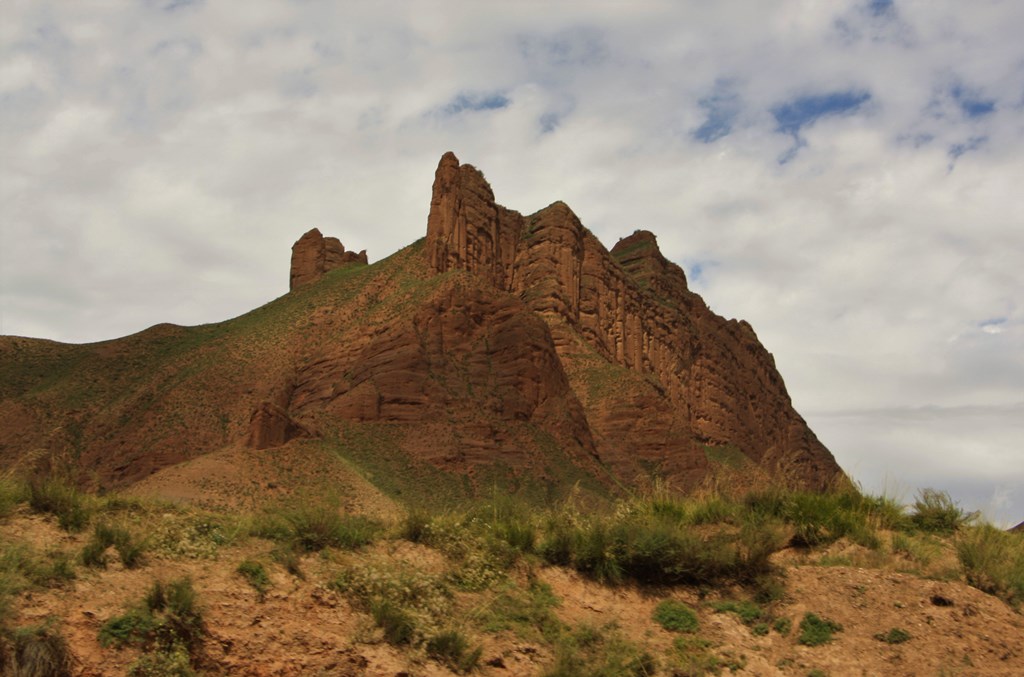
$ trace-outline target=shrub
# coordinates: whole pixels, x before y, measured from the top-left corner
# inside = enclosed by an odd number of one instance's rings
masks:
[[[191,582],[187,577],[168,583],[156,581],[147,592],[143,600],[129,609],[125,614],[108,620],[101,628],[99,635],[100,643],[105,646],[139,645],[146,652],[168,654],[166,662],[173,663],[174,655],[182,652],[194,658],[200,650],[206,630]],[[156,658],[149,661],[155,664]]]
[[[4,674],[16,677],[70,677],[72,673],[72,656],[64,638],[55,628],[44,626],[22,628],[0,636],[0,668]]]
[[[27,497],[26,487],[20,482],[9,476],[0,476],[0,519],[4,518],[11,514],[19,503],[23,502]]]
[[[371,543],[380,529],[379,523],[362,516],[340,515],[337,508],[328,502],[315,502],[266,516],[254,528],[254,535],[291,543],[296,549],[306,552],[316,552],[328,547],[355,549]]]
[[[792,628],[792,621],[788,618],[782,617],[775,620],[772,627],[779,635],[788,636]]]
[[[968,530],[959,537],[956,544],[957,553],[968,584],[990,594],[996,595],[1015,607],[1019,607],[1024,600],[1024,534],[1004,532],[986,523]]]
[[[834,633],[842,630],[842,626],[834,621],[820,617],[812,613],[806,613],[799,626],[800,631],[800,635],[798,639],[798,643],[808,646],[818,646],[831,642],[833,638]]]
[[[257,593],[259,601],[263,601],[267,592],[270,587],[270,579],[265,569],[262,564],[254,560],[246,559],[238,565],[236,570],[248,583]]]
[[[83,530],[89,522],[90,514],[85,498],[75,487],[70,484],[54,478],[31,481],[29,487],[29,505],[36,512],[52,514],[57,517],[59,526],[66,531],[75,532]]]
[[[658,604],[653,613],[653,619],[667,630],[689,633],[696,632],[699,626],[698,618],[694,610],[685,604],[675,600],[667,599]]]
[[[900,628],[895,628],[895,627],[884,633],[878,633],[874,635],[875,639],[891,644],[898,644],[906,642],[912,638],[908,632]]]
[[[725,600],[711,603],[711,607],[718,612],[726,612],[735,614],[746,625],[752,625],[763,618],[764,614],[760,606],[751,601],[743,600]]]
[[[461,673],[470,672],[476,668],[482,654],[482,647],[477,647],[471,650],[468,641],[463,634],[456,630],[448,630],[432,637],[427,641],[426,651],[429,656],[446,664],[454,670]]]
[[[976,518],[977,514],[967,514],[951,499],[948,493],[926,488],[919,492],[913,506],[913,512],[910,519],[914,526],[924,531],[951,534]]]
[[[416,630],[415,622],[410,613],[392,601],[385,598],[371,603],[371,614],[376,624],[383,630],[385,640],[391,644],[396,645],[410,644],[414,638]]]
[[[114,546],[125,568],[135,568],[141,564],[144,551],[144,546],[142,542],[136,541],[126,529],[104,523],[99,523],[94,526],[93,536],[83,549],[81,556],[83,564],[93,567],[106,567],[106,552],[109,547]]]

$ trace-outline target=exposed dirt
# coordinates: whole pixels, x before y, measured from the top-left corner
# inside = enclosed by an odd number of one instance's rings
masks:
[[[517,569],[510,575],[521,580],[532,573],[549,585],[561,603],[554,611],[567,624],[614,629],[656,657],[667,655],[676,636],[651,620],[654,607],[668,596],[685,602],[699,612],[701,637],[709,641],[712,651],[733,661],[733,675],[805,675],[816,669],[830,675],[1024,675],[1024,618],[998,599],[958,582],[927,580],[903,573],[855,567],[785,564],[785,597],[766,609],[775,618],[790,618],[793,628],[785,636],[774,630],[758,637],[733,614],[713,611],[710,602],[729,596],[729,591],[602,586],[570,570],[554,567]],[[204,668],[211,674],[252,675],[451,675],[450,671],[418,650],[396,648],[384,642],[369,616],[326,585],[342,563],[372,559],[405,562],[431,574],[445,570],[446,558],[428,547],[386,539],[359,553],[334,556],[308,555],[301,560],[305,580],[290,575],[268,557],[272,543],[251,538],[239,545],[219,547],[210,559],[150,557],[142,568],[126,571],[115,560],[105,570],[77,567],[78,577],[62,588],[24,593],[17,602],[15,625],[27,625],[56,616],[77,660],[77,676],[123,675],[138,655],[135,649],[103,648],[97,640],[101,625],[141,598],[153,581],[191,576],[210,635],[204,646]],[[469,630],[471,640],[484,648],[479,675],[541,675],[555,660],[551,647],[523,640],[508,631],[492,634]],[[58,530],[52,520],[21,511],[0,524],[0,539],[28,543],[39,552],[54,548],[78,552],[88,537],[68,534]],[[798,626],[806,611],[837,622],[843,628],[828,645],[811,647],[798,644]],[[264,600],[236,573],[237,564],[250,556],[267,562],[272,585]],[[483,593],[459,593],[457,608],[464,614],[481,603]],[[909,641],[891,645],[875,637],[896,627],[910,634]],[[780,562],[800,559],[782,556]]]

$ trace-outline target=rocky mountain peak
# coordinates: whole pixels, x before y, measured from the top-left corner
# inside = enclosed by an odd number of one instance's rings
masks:
[[[323,236],[319,229],[313,228],[307,232],[293,244],[290,271],[290,290],[294,290],[316,282],[327,272],[341,266],[354,264],[367,265],[368,259],[365,249],[358,253],[347,251],[338,238]]]

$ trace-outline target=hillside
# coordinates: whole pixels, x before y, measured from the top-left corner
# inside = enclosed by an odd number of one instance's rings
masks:
[[[556,499],[577,483],[597,498],[663,479],[691,489],[726,471],[732,478],[758,478],[821,489],[846,479],[832,457],[793,409],[780,374],[748,324],[718,317],[687,287],[684,272],[661,255],[653,235],[639,230],[608,250],[559,202],[526,217],[499,205],[481,173],[447,153],[437,168],[425,238],[370,266],[365,253],[346,252],[341,242],[310,230],[294,247],[290,293],[238,318],[197,328],[160,325],[121,339],[80,346],[16,337],[0,337],[0,467],[56,462],[73,465],[82,485],[101,490],[126,487],[152,476],[149,485],[175,495],[195,472],[177,471],[178,480],[159,481],[173,468],[211,454],[237,459],[262,449],[331,466],[405,502],[457,500],[498,484],[539,498]],[[194,486],[184,493],[199,501],[203,491]],[[278,485],[273,476],[255,481]]]
[[[369,519],[355,507],[304,497],[258,511],[210,511],[114,495],[88,497],[52,481],[26,487],[0,477],[0,674],[75,676],[314,675],[435,676],[461,674],[561,677],[625,677],[713,675],[1016,675],[1024,671],[1024,537],[965,522],[965,515],[937,493],[906,514],[891,501],[850,493],[829,495],[768,491],[739,501],[717,493],[682,499],[664,491],[620,501],[610,510],[582,510],[575,497],[546,511],[497,495],[459,510]]]

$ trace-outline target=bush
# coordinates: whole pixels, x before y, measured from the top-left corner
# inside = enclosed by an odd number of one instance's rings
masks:
[[[125,568],[135,568],[141,565],[144,551],[143,543],[135,540],[127,529],[103,523],[99,523],[94,526],[93,536],[83,549],[81,559],[86,566],[97,567],[106,567],[106,552],[109,547],[114,546]]]
[[[206,630],[191,582],[187,577],[168,583],[156,581],[147,592],[143,600],[129,609],[125,614],[108,620],[101,628],[99,635],[100,643],[104,646],[138,645],[146,652],[168,654],[164,657],[148,659],[153,666],[158,659],[173,664],[175,654],[184,652],[187,656],[194,657],[200,652]],[[141,672],[137,674],[158,674]],[[154,669],[152,665],[146,669]]]
[[[76,488],[70,484],[54,478],[31,481],[29,487],[29,505],[35,512],[52,514],[57,517],[59,526],[66,531],[73,532],[80,532],[88,525],[90,514],[84,495]]]
[[[667,599],[658,604],[653,613],[653,619],[667,630],[688,633],[696,632],[699,626],[698,618],[694,610],[685,604],[675,600]]]
[[[808,646],[817,646],[825,644],[832,641],[834,633],[842,630],[842,626],[834,621],[822,618],[812,613],[806,613],[800,624],[799,628],[801,633],[798,639],[798,643]]]
[[[476,669],[482,654],[482,647],[477,647],[471,650],[468,641],[463,634],[455,630],[448,630],[428,639],[426,646],[427,654],[433,658],[446,664],[457,672],[466,673]]]
[[[987,593],[997,596],[1018,609],[1024,600],[1024,534],[1004,532],[986,523],[968,530],[961,535],[956,544],[957,553],[967,581],[971,585]]]
[[[967,514],[952,500],[948,493],[926,488],[919,492],[913,506],[913,512],[910,519],[913,525],[922,531],[950,534],[956,531],[976,518],[977,514]]]
[[[710,605],[715,611],[732,613],[739,617],[742,623],[749,626],[764,618],[764,613],[760,607],[754,602],[745,600],[724,600],[726,601],[714,602]]]
[[[362,516],[340,515],[337,508],[329,503],[316,502],[265,516],[254,528],[254,535],[288,543],[300,551],[315,552],[328,547],[347,549],[356,549],[372,542],[381,527],[379,523]]]

